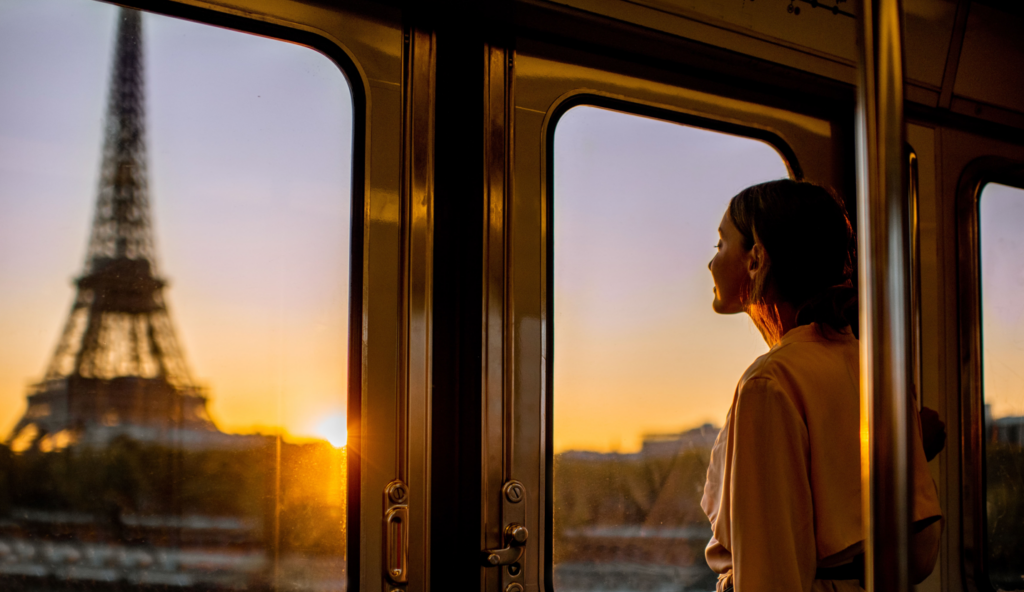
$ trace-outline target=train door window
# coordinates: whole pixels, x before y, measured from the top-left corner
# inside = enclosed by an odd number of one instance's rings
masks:
[[[730,198],[748,185],[790,176],[780,153],[767,142],[594,107],[575,107],[560,118],[554,135],[553,252],[554,269],[553,484],[553,584],[559,592],[609,590],[714,590],[716,577],[705,562],[703,551],[712,533],[700,505],[710,452],[742,371],[768,347],[746,315],[718,316],[711,310],[713,283],[707,266],[718,238],[717,230]]]
[[[307,47],[100,3],[15,1],[0,8],[0,304],[0,430],[0,589],[132,590],[136,588],[337,590],[346,589],[346,429],[353,99],[347,79],[332,61]]]
[[[983,444],[984,456],[985,514],[988,575],[993,590],[1024,590],[1024,440],[1024,295],[1024,237],[1020,234],[1024,221],[1024,189],[992,183],[984,186],[979,199],[979,227],[981,267],[982,345],[984,432]]]

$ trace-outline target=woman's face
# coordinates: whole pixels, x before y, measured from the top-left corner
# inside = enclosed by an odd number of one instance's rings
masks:
[[[749,289],[752,250],[744,249],[742,235],[733,223],[727,207],[719,228],[719,241],[716,246],[717,252],[708,265],[715,285],[713,307],[714,311],[720,314],[733,314],[745,311],[743,300]]]

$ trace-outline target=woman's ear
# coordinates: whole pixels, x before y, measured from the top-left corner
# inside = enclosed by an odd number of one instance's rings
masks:
[[[767,254],[760,242],[755,242],[747,256],[747,268],[748,274],[751,280],[755,279],[757,275],[761,273],[766,263]]]

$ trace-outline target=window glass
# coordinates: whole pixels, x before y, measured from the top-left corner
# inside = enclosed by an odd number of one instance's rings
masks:
[[[1024,221],[1024,189],[991,183],[984,187],[980,199],[980,222],[984,423],[984,438],[988,569],[992,587],[1004,590],[1024,590],[1024,441],[1024,305],[1024,237],[1020,234]]]
[[[554,147],[554,434],[553,537],[554,585],[559,592],[584,591],[715,590],[716,575],[707,567],[703,553],[712,532],[700,505],[710,452],[743,370],[768,348],[747,315],[719,316],[712,311],[713,283],[708,267],[718,240],[717,230],[731,197],[751,184],[789,176],[784,161],[773,147],[760,141],[592,107],[572,108],[558,123]]]
[[[90,1],[8,0],[0,6],[0,486],[0,589],[36,590],[225,589],[324,591],[346,589],[345,506],[348,299],[352,104],[348,82],[334,63],[310,48]]]

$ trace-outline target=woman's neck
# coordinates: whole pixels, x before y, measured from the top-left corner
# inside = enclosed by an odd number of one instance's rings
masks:
[[[797,309],[787,302],[765,302],[746,310],[769,347],[773,347],[782,340],[785,334],[797,326]]]
[[[779,317],[779,321],[782,327],[782,331],[780,338],[797,326],[797,309],[787,302],[775,304]]]

